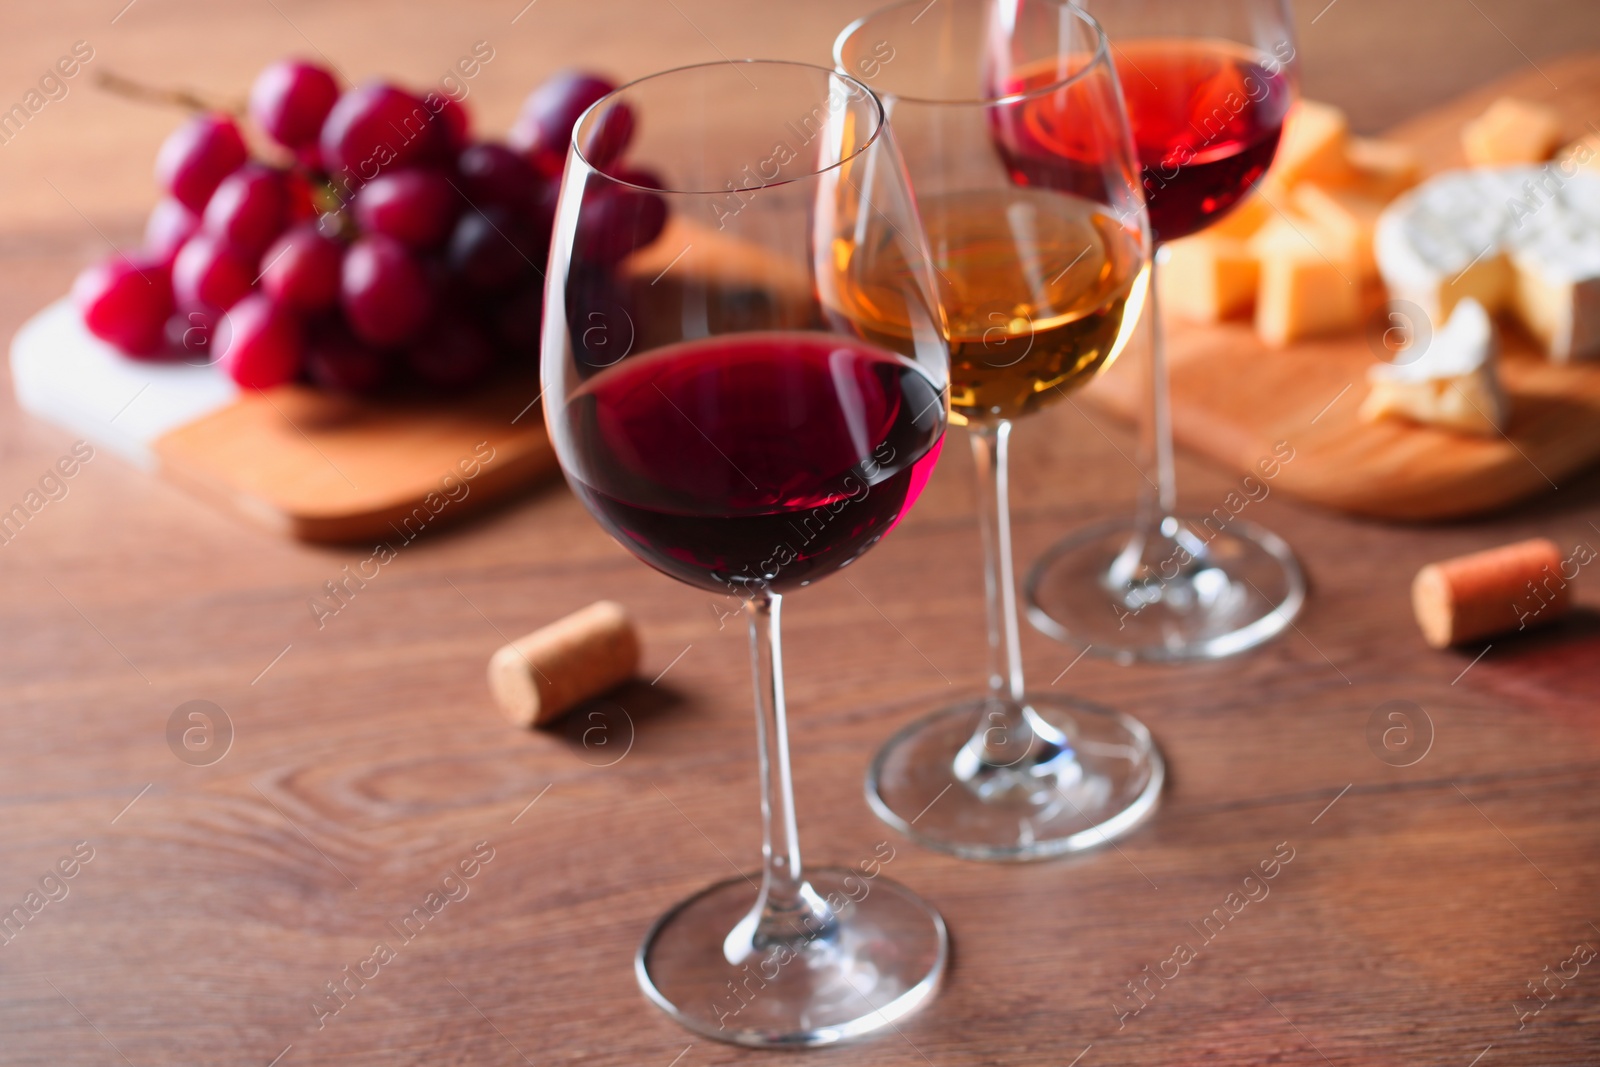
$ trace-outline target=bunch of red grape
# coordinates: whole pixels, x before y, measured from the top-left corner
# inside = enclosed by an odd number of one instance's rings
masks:
[[[330,71],[287,59],[265,68],[249,93],[249,116],[269,141],[269,159],[253,159],[237,122],[223,113],[198,114],[168,137],[157,157],[155,174],[166,195],[151,213],[141,252],[111,257],[81,273],[72,292],[89,330],[133,358],[219,362],[241,387],[266,388],[299,378],[329,389],[369,394],[406,379],[440,392],[470,386],[507,361],[537,362],[544,269],[568,141],[581,113],[614,87],[600,77],[572,72],[557,75],[532,93],[507,143],[471,140],[465,108],[437,92],[420,97],[388,83],[373,82],[341,92]],[[620,259],[658,235],[666,217],[660,197],[616,185],[618,226],[587,237],[602,258]],[[633,114],[618,104],[597,124],[588,152],[614,163],[632,136]],[[659,187],[651,175],[627,173],[624,182]]]

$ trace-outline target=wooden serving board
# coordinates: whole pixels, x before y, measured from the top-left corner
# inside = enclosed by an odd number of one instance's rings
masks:
[[[461,520],[557,471],[545,430],[534,377],[500,379],[478,392],[447,401],[355,399],[293,385],[242,395],[217,368],[129,361],[87,333],[69,302],[60,300],[20,329],[12,345],[12,373],[21,406],[276,531],[305,541],[334,543],[413,537],[423,529]]]
[[[1356,417],[1368,390],[1367,373],[1378,357],[1366,334],[1345,335],[1274,350],[1259,342],[1248,322],[1199,325],[1172,318],[1167,324],[1174,438],[1180,444],[1236,470],[1251,473],[1281,440],[1294,448],[1294,459],[1283,466],[1272,487],[1337,510],[1385,519],[1415,521],[1450,519],[1491,511],[1551,490],[1573,473],[1600,461],[1600,363],[1561,365],[1550,363],[1514,325],[1502,324],[1502,378],[1513,400],[1512,418],[1505,437],[1479,438],[1392,420],[1367,424]],[[1532,70],[1503,80],[1399,126],[1388,135],[1417,146],[1427,174],[1466,165],[1458,139],[1462,125],[1503,94],[1548,103],[1564,116],[1569,141],[1600,127],[1600,54],[1545,65],[1545,75]],[[1088,389],[1085,395],[1119,416],[1134,419],[1142,402],[1144,359],[1123,359]],[[1368,323],[1382,330],[1384,295],[1380,285],[1367,291]]]

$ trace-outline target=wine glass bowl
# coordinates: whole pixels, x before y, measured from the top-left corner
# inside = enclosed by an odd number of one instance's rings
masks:
[[[950,360],[951,421],[967,427],[978,468],[990,655],[988,696],[939,710],[903,729],[879,751],[866,778],[868,801],[883,820],[923,844],[970,859],[1034,860],[1099,845],[1134,826],[1156,803],[1165,771],[1147,729],[1125,715],[1057,695],[1027,692],[1022,671],[1007,498],[1007,453],[1012,421],[1063,400],[1112,362],[1128,342],[1146,295],[1150,244],[1136,161],[1105,39],[1095,22],[1066,0],[945,0],[906,0],[856,21],[835,42],[836,67],[859,75],[882,98],[906,166],[929,251]],[[880,258],[883,277],[867,271],[843,309],[866,336],[895,337],[901,326],[875,288],[900,272],[889,257]]]
[[[808,64],[742,61],[681,68],[631,83],[593,104],[576,125],[563,179],[546,284],[542,377],[545,416],[559,463],[577,497],[604,528],[640,560],[725,604],[736,596],[750,620],[760,762],[763,870],[715,884],[669,910],[648,933],[635,960],[636,975],[646,996],[685,1026],[719,1040],[760,1047],[822,1045],[890,1026],[934,995],[948,958],[945,927],[934,909],[881,874],[882,856],[862,856],[851,869],[802,866],[789,764],[778,623],[783,596],[845,566],[886,536],[916,499],[938,455],[947,420],[947,358],[910,197],[877,100],[855,80]],[[879,295],[898,309],[904,327],[891,335],[865,336],[839,311],[839,295],[887,257],[903,268]],[[839,250],[870,230],[879,238],[845,256]],[[618,152],[618,128],[634,131],[625,154]]]
[[[1122,662],[1213,659],[1245,651],[1285,630],[1304,603],[1306,587],[1299,565],[1284,540],[1255,524],[1234,519],[1219,529],[1210,517],[1178,513],[1173,457],[1168,377],[1156,282],[1151,281],[1151,347],[1140,441],[1154,491],[1143,495],[1136,515],[1083,530],[1052,547],[1034,566],[1026,582],[1029,620],[1044,633]],[[1157,250],[1152,275],[1159,277],[1163,243],[1196,233],[1221,220],[1259,187],[1274,157],[1296,92],[1297,64],[1290,18],[1285,0],[1084,0],[1083,6],[1103,24],[1114,50]],[[1047,147],[1072,152],[1071,136],[1038,138]],[[1045,115],[1035,126],[1048,131],[1060,126]]]

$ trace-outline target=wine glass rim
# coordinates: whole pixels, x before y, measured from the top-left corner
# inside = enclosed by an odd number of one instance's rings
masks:
[[[887,116],[881,99],[870,87],[846,72],[815,64],[797,61],[755,58],[742,58],[687,64],[651,73],[622,84],[597,100],[582,112],[574,125],[569,141],[572,151],[586,167],[620,186],[649,193],[691,196],[727,196],[729,189],[680,189],[641,185],[616,176],[611,170],[598,166],[586,156],[578,142],[579,133],[592,112],[635,87],[654,80],[690,71],[730,66],[736,69],[742,65],[798,68],[823,74],[832,79],[840,79],[857,90],[871,105],[875,124],[869,135],[852,151],[827,166],[802,174],[740,187],[740,192],[774,188],[814,179],[837,169],[866,152],[878,141],[887,125]]]
[[[1093,32],[1095,44],[1089,60],[1081,69],[1059,80],[1018,92],[986,97],[934,98],[907,95],[884,91],[872,90],[878,97],[924,105],[989,107],[1012,104],[1059,91],[1079,81],[1101,66],[1110,67],[1110,48],[1107,36],[1099,22],[1073,0],[1055,0],[1057,6],[1065,9]],[[925,9],[932,6],[924,0],[897,0],[872,11],[848,24],[834,41],[833,55],[836,71],[846,77],[852,77],[845,69],[843,50],[846,42],[869,23],[893,11],[920,5]]]

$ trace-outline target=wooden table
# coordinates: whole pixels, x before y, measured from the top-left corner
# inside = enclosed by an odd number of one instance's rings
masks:
[[[272,539],[103,454],[0,549],[0,661],[7,743],[0,751],[0,911],[32,899],[38,911],[0,951],[0,1064],[603,1064],[692,1067],[785,1060],[689,1037],[643,1001],[630,958],[648,922],[682,895],[755,861],[757,824],[745,637],[700,595],[650,572],[609,541],[563,489],[543,491],[471,527],[419,539],[319,629],[307,603],[366,552],[310,549]],[[1253,514],[1301,552],[1314,593],[1294,631],[1260,652],[1214,666],[1121,669],[1075,654],[1029,632],[1025,649],[1032,678],[1138,714],[1164,745],[1172,779],[1157,817],[1116,848],[1064,862],[1002,868],[955,861],[908,846],[869,815],[859,784],[871,751],[901,723],[980,682],[982,621],[970,469],[957,449],[896,537],[842,577],[792,599],[786,621],[803,839],[810,859],[851,862],[892,841],[891,874],[937,903],[954,933],[951,979],[933,1007],[877,1041],[808,1056],[831,1064],[1082,1064],[1578,1065],[1600,1063],[1600,959],[1578,964],[1574,946],[1599,946],[1600,582],[1586,574],[1580,616],[1558,630],[1461,654],[1426,652],[1408,616],[1407,583],[1424,561],[1531,534],[1600,546],[1600,478],[1575,479],[1541,502],[1487,522],[1429,529],[1367,525],[1269,498]],[[322,49],[352,75],[387,68],[420,83],[485,39],[497,53],[471,90],[486,127],[503,129],[536,73],[575,59],[628,75],[680,61],[762,51],[817,58],[856,4],[737,5],[719,0],[581,4],[456,3],[421,13],[394,3],[217,5],[140,0],[115,17],[117,4],[36,5],[10,13],[1,46],[7,101],[79,38],[93,42],[96,68],[232,91],[274,54]],[[82,77],[0,150],[0,322],[9,332],[111,241],[131,242],[152,196],[148,161],[172,117],[96,94]],[[1395,85],[1427,104],[1483,75],[1594,41],[1599,28],[1584,0],[1540,5],[1537,33],[1510,3],[1416,2],[1392,28],[1366,0],[1344,0],[1310,25],[1321,2],[1301,8],[1308,78],[1364,121],[1398,117]],[[646,679],[599,705],[606,734],[512,731],[488,705],[483,668],[496,645],[601,596],[625,601],[643,622]],[[1085,407],[1062,405],[1017,432],[1018,556],[1028,560],[1068,529],[1131,508],[1130,434]],[[17,413],[7,392],[0,424],[0,511],[24,497],[72,440]],[[176,708],[199,699],[226,711],[232,747],[207,767],[182,762],[168,743]],[[1368,737],[1376,710],[1404,700],[1427,713],[1408,767],[1383,762]],[[1199,929],[1259,861],[1294,850],[1279,877],[1207,944]],[[494,857],[406,942],[394,930],[475,847]],[[314,1006],[382,940],[395,956],[320,1025]],[[1465,42],[1450,52],[1420,45],[1381,77],[1334,77],[1339,57],[1441,40]],[[1208,508],[1231,483],[1209,467],[1180,463],[1185,499]],[[1164,986],[1148,978],[1182,942],[1200,949]],[[1527,985],[1558,971],[1541,1012]],[[1148,983],[1138,1015],[1126,983]]]

